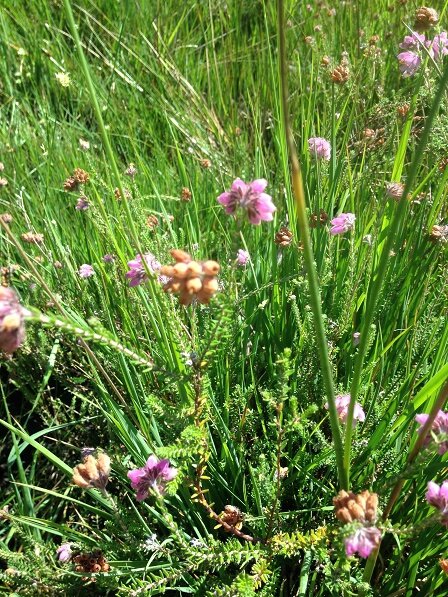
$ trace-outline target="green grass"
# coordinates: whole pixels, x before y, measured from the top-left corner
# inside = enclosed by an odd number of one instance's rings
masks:
[[[331,374],[336,394],[352,392],[366,411],[366,422],[347,434],[344,465],[355,494],[367,488],[378,493],[383,511],[398,478],[406,482],[387,521],[380,553],[369,583],[362,583],[365,560],[346,558],[331,499],[345,483],[337,468],[307,275],[290,175],[280,93],[276,3],[253,0],[242,2],[81,2],[71,5],[93,87],[89,83],[62,4],[5,1],[0,10],[0,155],[8,185],[0,189],[0,212],[12,213],[11,234],[0,232],[0,260],[23,304],[34,312],[25,343],[12,358],[2,360],[2,490],[1,504],[10,508],[0,527],[1,587],[4,594],[129,594],[266,595],[444,595],[448,585],[437,561],[448,553],[447,535],[424,498],[428,481],[446,479],[446,457],[425,449],[412,467],[405,464],[416,439],[415,413],[429,413],[448,378],[447,245],[428,240],[433,224],[447,224],[447,171],[439,168],[448,140],[445,66],[427,62],[415,77],[400,78],[396,53],[419,4],[387,1],[338,5],[334,16],[317,3],[285,2],[290,119],[302,171],[308,216],[323,209],[331,218],[344,211],[357,216],[354,233],[331,237],[328,224],[310,230]],[[181,307],[155,280],[131,289],[124,273],[139,250],[153,252],[164,265],[172,248],[188,250],[196,260],[215,259],[221,264],[221,290],[208,306]],[[236,179],[266,178],[277,210],[274,221],[257,227],[229,217],[215,199]],[[165,497],[137,503],[125,473],[144,463],[151,453],[170,458],[180,471]],[[99,447],[111,455],[113,472],[107,494],[70,485],[83,446]],[[54,549],[65,540],[81,551],[102,550],[112,568],[88,585],[70,564],[57,563]],[[230,503],[246,514],[242,532],[264,540],[255,544],[224,532],[195,498],[195,469],[205,464],[204,493],[217,515]],[[92,206],[85,213],[74,210],[77,194],[63,191],[63,182],[77,166],[91,174],[85,192]],[[311,160],[306,140],[316,135],[332,141],[332,158],[328,163]],[[337,65],[346,50],[352,75],[344,86],[334,85],[322,57]],[[384,185],[392,180],[407,183],[406,197],[399,203],[387,198]],[[282,224],[294,233],[292,245],[281,250],[273,240]],[[25,244],[20,235],[29,231],[44,233],[42,245]],[[234,265],[239,248],[248,249],[252,262],[244,269]],[[93,265],[96,275],[83,281],[76,272],[84,262]],[[162,547],[149,553],[141,545],[154,533]],[[66,71],[72,83],[64,89],[54,75]],[[131,161],[139,172],[133,181],[123,174]],[[115,188],[130,191],[129,201],[116,201]],[[433,5],[441,13],[440,30],[444,30],[446,2]],[[200,366],[190,367],[185,353],[197,353]],[[193,193],[190,203],[180,200],[183,186]],[[160,224],[150,230],[147,216],[156,215]],[[361,331],[361,346],[353,347],[353,332]],[[90,142],[90,151],[80,151],[80,137]],[[278,467],[288,467],[287,476],[277,481]],[[108,253],[116,255],[113,264],[101,260]],[[396,111],[407,102],[408,118]]]

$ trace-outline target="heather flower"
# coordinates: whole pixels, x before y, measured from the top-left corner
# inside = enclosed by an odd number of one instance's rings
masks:
[[[346,555],[351,556],[357,553],[361,558],[368,558],[372,550],[378,547],[381,539],[381,531],[375,527],[365,527],[365,526],[358,529],[350,536],[344,539]]]
[[[82,195],[78,199],[76,204],[75,207],[76,210],[84,211],[88,209],[89,209],[90,205],[87,199],[87,197]]]
[[[337,395],[335,398],[336,407],[339,419],[344,423],[346,423],[350,401],[350,394],[345,394],[343,395]],[[365,422],[365,414],[363,409],[359,403],[355,402],[353,417],[353,426],[356,426],[356,421]],[[328,403],[326,403],[325,407],[328,411]]]
[[[237,258],[236,260],[238,265],[241,266],[246,266],[249,261],[250,261],[250,257],[249,252],[242,249],[239,249],[237,254]]]
[[[441,455],[448,451],[448,413],[441,410],[439,410],[431,426],[431,433],[428,433],[424,442],[424,446],[428,446],[434,438],[438,445],[438,451]],[[430,416],[427,414],[418,414],[415,418],[416,422],[421,426],[417,431],[419,434]]]
[[[410,51],[406,51],[396,55],[399,62],[399,67],[401,74],[405,77],[409,77],[414,75],[417,71],[421,63],[421,59],[419,55],[414,52]]]
[[[14,290],[8,287],[0,286],[0,350],[6,353],[12,353],[17,350],[24,340],[25,332],[24,318],[29,312],[22,307]]]
[[[400,200],[403,194],[404,188],[404,184],[397,182],[386,183],[386,194],[391,198],[395,200]]]
[[[428,488],[427,492],[425,496],[428,503],[436,508],[440,511],[442,524],[448,527],[448,481],[444,481],[441,486],[431,480],[428,484]]]
[[[351,230],[354,228],[356,218],[355,214],[351,213],[342,213],[336,217],[331,220],[331,225],[330,234],[335,235],[342,234]]]
[[[65,543],[60,545],[56,551],[57,558],[60,562],[65,563],[69,562],[71,559],[72,555],[71,544],[69,543]]]
[[[131,178],[132,179],[136,176],[137,172],[137,170],[134,164],[132,163],[131,162],[125,172],[125,174]]]
[[[273,221],[273,213],[277,210],[272,201],[272,197],[264,192],[268,182],[264,179],[259,179],[255,180],[250,183],[246,183],[238,178],[233,183],[230,190],[223,193],[217,199],[220,204],[223,205],[227,214],[234,214],[238,207],[246,210],[250,223],[255,225],[259,225],[261,221]]]
[[[430,54],[434,57],[435,60],[439,60],[444,56],[448,54],[448,40],[447,33],[444,31],[435,36],[432,42],[428,41],[429,49]]]
[[[110,263],[114,262],[115,258],[116,257],[112,254],[107,254],[103,256],[102,259],[104,263]]]
[[[403,40],[399,47],[404,50],[412,50],[417,49],[421,46],[425,44],[426,39],[424,34],[420,34],[413,31],[411,35],[406,35]]]
[[[87,264],[82,264],[84,265],[81,265],[78,271],[79,276],[82,278],[88,278],[94,275],[95,273],[94,269],[91,265]]]
[[[13,216],[10,214],[6,212],[1,214],[0,215],[0,219],[3,223],[8,224],[10,224],[13,220]]]
[[[144,264],[145,263],[150,273],[154,274],[160,270],[161,265],[152,253],[143,254],[144,263],[140,254],[139,254],[132,260],[128,262],[129,271],[126,273],[126,277],[130,280],[129,286],[131,287],[137,286],[149,280]]]
[[[137,492],[136,497],[137,501],[142,501],[146,499],[151,491],[161,494],[165,492],[166,485],[176,477],[177,473],[177,468],[171,467],[168,459],[163,459],[159,461],[155,455],[151,455],[148,459],[144,467],[129,471],[127,475],[131,482],[131,486]]]
[[[316,159],[321,159],[329,161],[331,156],[331,145],[326,139],[318,137],[319,138],[309,138],[308,143],[309,150],[312,156]]]

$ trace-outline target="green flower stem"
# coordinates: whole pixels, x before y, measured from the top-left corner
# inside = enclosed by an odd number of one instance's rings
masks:
[[[431,410],[427,420],[420,432],[417,440],[407,459],[407,466],[411,465],[419,454],[425,442],[425,440],[430,430],[439,410],[442,409],[448,398],[448,382],[446,382],[442,388],[438,397]],[[406,479],[400,478],[395,485],[392,491],[382,516],[382,520],[386,521],[394,506],[400,494]],[[380,544],[371,554],[368,559],[364,570],[363,579],[366,582],[370,582],[380,549]]]
[[[310,299],[316,334],[316,339],[324,384],[328,402],[330,421],[338,471],[339,483],[342,489],[348,487],[348,470],[343,457],[343,447],[335,400],[335,395],[330,361],[321,308],[321,299],[309,230],[306,209],[306,202],[301,170],[294,142],[289,118],[286,51],[284,5],[284,0],[278,0],[278,25],[281,97],[281,108],[283,119],[284,132],[291,163],[291,173],[293,192],[295,200],[300,236],[303,246],[304,261],[309,284]]]
[[[347,472],[347,482],[343,489],[349,489],[350,463],[354,408],[359,391],[363,364],[368,346],[369,333],[375,313],[375,308],[387,275],[387,269],[389,254],[396,240],[398,233],[408,209],[408,201],[407,196],[411,189],[419,167],[423,158],[424,150],[426,144],[441,101],[446,91],[448,80],[448,65],[444,68],[444,73],[439,83],[435,96],[413,159],[408,169],[408,174],[402,196],[389,227],[388,233],[383,246],[378,266],[369,295],[362,327],[359,347],[350,392],[351,397],[347,415],[344,450],[344,468]]]

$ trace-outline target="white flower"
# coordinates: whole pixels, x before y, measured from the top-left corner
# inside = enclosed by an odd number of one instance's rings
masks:
[[[68,74],[63,72],[55,73],[55,77],[61,86],[66,88],[70,86],[71,82],[71,80]]]

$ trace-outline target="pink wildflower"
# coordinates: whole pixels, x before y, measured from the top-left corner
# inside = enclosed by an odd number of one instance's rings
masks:
[[[24,316],[30,313],[22,307],[14,290],[8,287],[0,286],[0,351],[7,353],[12,353],[17,350],[24,340],[25,333]]]
[[[103,256],[102,259],[104,263],[110,263],[114,262],[115,258],[116,257],[112,254],[107,254]]]
[[[439,60],[444,56],[448,54],[448,41],[447,32],[443,31],[438,35],[435,36],[432,42],[428,41],[427,43],[430,54],[434,57],[435,60]]]
[[[401,74],[405,77],[409,77],[414,75],[417,71],[421,63],[421,59],[419,55],[414,52],[410,51],[406,51],[397,55],[399,63],[399,67]]]
[[[81,265],[78,272],[80,277],[83,278],[88,278],[94,275],[95,273],[94,269],[91,265],[87,264],[82,264],[84,265]]]
[[[335,235],[342,234],[351,230],[354,228],[356,218],[355,214],[351,213],[342,213],[336,217],[331,220],[331,225],[330,234]]]
[[[148,281],[148,276],[142,259],[142,255],[138,254],[133,260],[129,261],[127,265],[131,269],[126,273],[126,277],[130,280],[129,286],[132,287],[136,286]],[[154,274],[160,270],[161,265],[154,255],[151,253],[145,253],[143,257],[149,272]],[[159,276],[158,280],[164,283],[169,279],[163,276]]]
[[[89,209],[90,205],[87,199],[88,198],[84,196],[80,196],[77,201],[76,206],[75,204],[75,209],[80,211],[84,211],[88,209]]]
[[[237,254],[237,258],[236,260],[238,265],[241,266],[246,266],[250,259],[250,257],[249,252],[242,249],[239,249]]]
[[[345,544],[346,555],[351,556],[357,553],[363,558],[368,558],[373,549],[379,546],[381,538],[381,531],[375,527],[362,527],[357,530],[351,535],[344,540]]]
[[[425,496],[428,503],[436,508],[440,511],[442,524],[448,527],[448,481],[444,481],[441,486],[431,480],[428,484],[428,488],[427,492]]]
[[[57,558],[60,562],[65,563],[70,561],[72,556],[71,544],[69,543],[65,543],[61,544],[56,551]]]
[[[151,490],[159,494],[163,494],[167,483],[174,479],[177,474],[177,469],[170,466],[169,459],[164,459],[159,461],[155,455],[151,455],[148,459],[144,467],[130,471],[127,475],[131,482],[131,486],[137,492],[136,497],[137,501],[142,501],[147,498]]]
[[[268,182],[264,179],[259,179],[255,180],[250,183],[246,183],[238,178],[233,182],[230,191],[223,192],[216,200],[223,205],[227,214],[234,214],[239,207],[246,211],[251,224],[258,225],[263,221],[272,221],[274,212],[277,210],[272,201],[272,197],[264,192]]]
[[[425,34],[420,34],[413,31],[411,35],[406,35],[403,40],[399,47],[404,50],[413,50],[418,48],[425,44]]]
[[[345,424],[347,419],[348,413],[348,409],[350,401],[350,394],[344,394],[342,395],[337,395],[335,398],[336,407],[339,419]],[[365,422],[365,414],[363,409],[360,404],[356,402],[355,404],[353,418],[353,426],[355,426],[357,421]],[[326,403],[325,407],[328,411],[328,403]]]
[[[326,139],[318,137],[319,138],[309,138],[308,143],[309,150],[312,156],[317,159],[321,159],[329,161],[331,157],[331,145]]]
[[[440,455],[448,451],[448,413],[441,410],[439,410],[431,427],[431,433],[428,433],[424,442],[424,446],[428,446],[435,435],[436,442],[441,435],[442,441],[437,442],[439,447],[438,451]],[[415,418],[416,422],[421,426],[417,431],[419,434],[427,421],[429,416],[428,414],[418,414]]]

